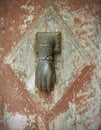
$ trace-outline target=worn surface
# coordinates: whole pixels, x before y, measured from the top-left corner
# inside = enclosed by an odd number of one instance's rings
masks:
[[[0,0],[0,130],[101,130],[101,0],[56,0],[25,0]],[[61,48],[61,54],[55,55],[55,63],[56,77],[57,77],[54,89],[51,93],[44,93],[39,91],[35,86],[35,71],[37,63],[37,59],[35,53],[35,36],[36,32],[56,32],[60,31],[62,35]]]

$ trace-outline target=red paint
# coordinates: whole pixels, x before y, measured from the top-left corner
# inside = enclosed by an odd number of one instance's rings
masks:
[[[81,20],[77,17],[75,17],[74,20],[76,26],[81,27],[82,25],[82,24]]]
[[[9,65],[6,65],[2,62],[4,61],[4,57],[8,55],[8,53],[10,53],[12,48],[19,42],[30,29],[34,28],[37,23],[37,21],[42,12],[51,5],[53,7],[57,14],[56,18],[60,17],[61,21],[57,21],[62,24],[61,30],[68,31],[66,27],[69,23],[64,22],[63,17],[60,13],[61,10],[65,10],[70,12],[71,16],[74,11],[76,15],[78,11],[80,11],[84,10],[84,14],[82,14],[82,17],[78,16],[79,15],[75,16],[74,21],[74,25],[70,25],[73,27],[71,27],[73,32],[80,42],[82,45],[82,40],[86,37],[86,41],[83,47],[84,50],[88,49],[87,52],[90,61],[94,61],[94,56],[95,58],[94,52],[95,48],[99,50],[99,47],[94,38],[93,40],[93,36],[95,36],[95,31],[93,35],[87,35],[87,33],[92,32],[94,28],[93,29],[95,23],[91,24],[93,19],[95,21],[98,16],[99,20],[99,25],[101,25],[101,10],[93,11],[101,4],[101,0],[72,0],[68,1],[58,0],[54,1],[52,0],[48,1],[44,0],[34,0],[34,4],[33,5],[33,0],[32,1],[28,0],[27,1],[21,0],[23,1],[13,0],[0,0],[0,17],[4,17],[4,23],[3,25],[1,20],[0,23],[0,46],[3,50],[2,52],[0,49],[0,119],[3,119],[3,114],[4,104],[5,102],[8,106],[8,112],[10,112],[14,113],[18,112],[25,115],[35,115],[36,113],[35,124],[35,129],[39,128],[38,120],[38,116],[41,117],[41,118],[45,125],[46,129],[47,130],[49,130],[49,123],[53,120],[60,114],[64,112],[68,111],[69,105],[68,103],[69,101],[76,104],[77,109],[83,108],[84,109],[77,114],[79,114],[83,115],[88,111],[87,108],[87,101],[95,97],[95,90],[92,92],[87,96],[82,95],[78,97],[77,98],[77,94],[81,91],[82,94],[88,91],[88,85],[92,82],[92,78],[93,72],[95,68],[95,65],[86,66],[86,63],[84,66],[83,70],[78,68],[78,72],[80,69],[81,73],[78,77],[77,73],[76,71],[75,76],[76,79],[70,86],[68,90],[68,86],[65,92],[59,101],[55,105],[51,110],[46,110],[42,105],[41,101],[43,98],[45,102],[48,106],[54,103],[54,102],[51,95],[50,97],[49,93],[45,94],[41,93],[43,92],[38,92],[35,94],[40,96],[39,97],[40,101],[37,102],[35,98],[33,98],[27,90],[26,90],[24,85],[19,79]],[[24,4],[35,6],[36,11],[32,14],[34,19],[33,19],[32,23],[28,23],[25,31],[22,35],[18,29],[20,25],[24,24],[24,19],[25,15],[29,15],[29,12],[25,10],[21,10],[21,5],[26,5]],[[92,125],[97,118],[101,115],[95,112],[97,111],[95,111],[92,117],[86,117],[89,122],[88,126]],[[0,130],[1,130],[5,127],[6,130],[9,129],[7,125],[2,123],[0,126]],[[97,78],[98,82],[100,87],[101,85],[101,78],[100,80],[98,76]],[[30,130],[32,126],[31,127],[27,126],[25,130]],[[88,30],[87,31],[86,27],[91,26],[89,25],[93,26]],[[92,49],[89,44],[96,46]],[[87,40],[87,37],[91,42],[90,44]],[[8,29],[13,27],[13,31]],[[27,111],[23,110],[26,106]],[[78,61],[81,59],[77,58],[79,59],[74,59]],[[21,124],[23,124],[24,123],[22,119]],[[99,126],[99,130],[101,130],[101,126]],[[75,68],[78,66],[74,64]],[[88,84],[84,85],[86,81],[87,83]],[[17,87],[18,91],[16,92]],[[40,6],[39,8],[37,7]],[[67,61],[68,63],[68,58]],[[96,62],[91,62],[94,63]],[[15,45],[14,44],[15,41]]]
[[[49,122],[53,119],[58,115],[61,113],[65,112],[68,108],[69,102],[72,102],[73,98],[75,98],[74,95],[74,91],[76,95],[77,94],[80,88],[81,90],[83,86],[84,88],[84,85],[85,81],[89,81],[90,83],[91,79],[91,76],[93,71],[95,67],[96,66],[90,65],[92,66],[88,66],[83,69],[82,72],[78,77],[73,83],[69,89],[67,89],[62,97],[59,101],[49,113],[47,116],[50,118],[47,118],[46,116],[46,122],[48,119],[48,123]],[[81,98],[78,103],[78,105],[81,99],[82,101],[82,98]]]

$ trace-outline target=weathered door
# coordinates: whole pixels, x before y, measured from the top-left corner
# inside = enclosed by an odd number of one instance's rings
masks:
[[[99,0],[0,0],[0,130],[101,130],[101,44],[101,1]],[[37,59],[35,53],[35,36],[36,32],[56,32],[60,31],[62,36],[61,43],[61,54],[56,55],[55,58],[56,81],[54,89],[51,93],[45,93],[38,90],[35,86],[35,72],[37,63]]]

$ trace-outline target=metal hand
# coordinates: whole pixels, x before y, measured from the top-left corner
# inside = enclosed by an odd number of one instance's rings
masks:
[[[56,79],[55,70],[52,64],[53,63],[51,63],[48,61],[44,60],[40,60],[37,67],[36,71],[36,75],[35,82],[37,83],[35,83],[38,88],[43,91],[48,91],[52,90],[53,87]]]

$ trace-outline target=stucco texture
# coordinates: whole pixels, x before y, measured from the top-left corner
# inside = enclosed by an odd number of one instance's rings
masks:
[[[99,0],[0,0],[0,130],[101,130],[101,1]],[[54,64],[56,73],[56,82],[53,91],[49,92],[43,92],[37,89],[35,85],[35,73],[38,60],[35,51],[35,36],[36,32],[57,32],[61,32],[61,53],[55,56]]]

